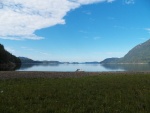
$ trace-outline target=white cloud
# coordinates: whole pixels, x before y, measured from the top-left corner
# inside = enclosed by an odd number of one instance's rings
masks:
[[[114,1],[115,0],[0,0],[0,38],[4,39],[17,40],[27,39],[38,40],[43,39],[43,37],[40,37],[35,35],[35,31],[40,29],[53,26],[59,24],[65,24],[64,16],[71,10],[75,9],[81,6],[81,5],[85,5],[100,2],[106,2],[110,3]]]
[[[133,0],[124,0],[124,3],[127,4],[134,4],[136,2]]]

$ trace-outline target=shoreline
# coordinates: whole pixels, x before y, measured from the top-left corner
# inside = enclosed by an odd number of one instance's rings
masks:
[[[107,72],[46,72],[42,71],[44,72],[40,71],[0,71],[0,79],[6,79],[21,78],[68,78],[73,77],[77,78],[75,77],[91,76],[109,75],[129,75],[144,74],[150,74],[150,71],[144,71],[146,72],[142,71],[137,72],[135,71],[136,72],[132,71],[123,71]]]

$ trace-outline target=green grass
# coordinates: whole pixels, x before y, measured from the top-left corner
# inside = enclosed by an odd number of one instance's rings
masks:
[[[0,113],[150,113],[150,75],[146,74],[142,75],[114,75],[116,74],[108,75],[99,76],[91,76],[75,78],[48,78],[16,79],[0,80]]]

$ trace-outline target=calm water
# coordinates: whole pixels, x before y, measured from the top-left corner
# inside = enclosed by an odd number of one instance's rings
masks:
[[[64,72],[73,72],[77,70],[78,69],[82,69],[83,71],[90,72],[94,72],[111,71],[150,71],[150,64],[116,64],[118,65],[112,64],[102,64],[104,65],[98,64],[58,64],[54,65],[48,64],[23,64],[20,69],[16,70],[19,71],[56,71],[61,72],[59,71]]]

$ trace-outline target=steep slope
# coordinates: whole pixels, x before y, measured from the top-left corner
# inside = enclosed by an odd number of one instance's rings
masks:
[[[21,63],[20,59],[10,53],[4,49],[4,46],[0,44],[0,69],[1,71],[10,70],[15,70],[15,69],[20,67]]]
[[[132,49],[125,55],[121,61],[121,62],[126,63],[150,63],[150,40],[149,40],[145,42],[136,46]]]
[[[132,49],[122,58],[115,59],[111,58],[113,59],[110,58],[106,59],[100,63],[150,63],[150,40],[149,40],[145,42],[136,46]]]

